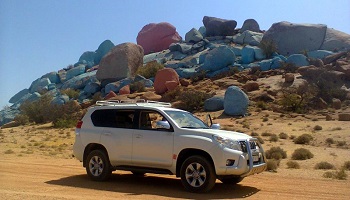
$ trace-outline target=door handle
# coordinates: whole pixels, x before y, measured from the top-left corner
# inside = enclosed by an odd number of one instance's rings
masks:
[[[111,136],[111,133],[103,133],[103,135],[107,136]]]

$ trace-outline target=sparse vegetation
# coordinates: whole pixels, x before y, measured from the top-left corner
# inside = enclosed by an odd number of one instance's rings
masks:
[[[148,63],[144,66],[142,66],[137,69],[136,74],[140,75],[148,79],[152,77],[155,77],[156,74],[159,70],[164,68],[164,65],[161,64],[155,61],[153,61]]]
[[[298,113],[303,113],[307,112],[308,107],[311,103],[312,98],[314,98],[316,92],[315,88],[311,85],[307,84],[303,84],[304,85],[300,85],[298,88],[290,87],[283,87],[282,90],[282,97],[279,102],[280,104],[285,110]]]
[[[260,144],[264,144],[265,143],[263,139],[261,139],[263,138],[259,136],[257,137],[256,137],[260,143]]]
[[[303,148],[299,148],[295,150],[292,155],[292,159],[295,160],[304,160],[313,158],[315,156],[307,149]]]
[[[342,169],[342,170],[331,172],[329,171],[324,173],[323,176],[325,178],[329,178],[341,180],[346,180],[348,175],[346,174],[345,170]]]
[[[271,159],[273,160],[268,160],[267,162],[267,166],[266,171],[275,172],[277,172],[278,164],[279,166],[279,161],[275,160]]]
[[[317,169],[325,169],[323,170],[329,169],[333,169],[335,168],[333,164],[329,163],[330,162],[322,161],[324,162],[320,162],[316,164],[314,168]]]
[[[337,141],[337,147],[344,147],[346,145],[346,141]]]
[[[268,132],[264,132],[260,135],[266,137],[273,135],[272,134]]]
[[[322,126],[318,125],[316,125],[313,129],[316,131],[322,130]]]
[[[61,90],[61,93],[66,95],[71,99],[78,99],[80,93],[79,90],[75,90],[70,88],[63,90]]]
[[[133,82],[135,83],[130,84],[130,89],[131,93],[138,92],[142,92],[146,91],[145,84],[143,82],[139,81],[137,82]]]
[[[350,161],[346,161],[343,165],[342,168],[345,170],[350,171]]]
[[[279,138],[282,139],[288,139],[288,134],[287,134],[283,132],[282,131],[279,135]]]
[[[312,142],[313,138],[310,134],[303,134],[294,139],[294,143],[297,144],[309,144],[311,140]]]
[[[11,149],[9,149],[5,151],[4,154],[11,154],[16,153]]]
[[[334,139],[332,138],[328,138],[324,141],[327,142],[325,143],[329,145],[334,144]]]
[[[181,101],[181,102],[178,106],[178,108],[189,111],[192,111],[201,109],[204,105],[204,101],[209,98],[211,97],[211,95],[207,93],[200,91],[191,89],[189,90],[184,91],[180,94],[179,98]]]
[[[271,58],[273,54],[274,53],[278,51],[276,43],[272,40],[262,40],[259,45],[259,48],[262,49],[263,52],[267,58]]]
[[[298,162],[294,161],[289,161],[285,164],[287,164],[287,168],[290,169],[300,169],[300,166]]]
[[[277,142],[279,139],[277,135],[276,134],[272,134],[269,138],[269,141],[273,142]]]
[[[287,153],[282,148],[278,147],[274,147],[270,148],[270,149],[266,151],[266,158],[269,159],[273,159],[278,160],[287,158]]]

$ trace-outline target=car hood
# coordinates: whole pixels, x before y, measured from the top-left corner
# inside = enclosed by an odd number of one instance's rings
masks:
[[[190,130],[192,132],[196,132],[196,133],[204,136],[205,135],[211,138],[212,135],[216,135],[227,138],[235,140],[245,140],[251,138],[253,138],[252,137],[246,134],[232,131],[219,130],[215,129],[187,129]]]

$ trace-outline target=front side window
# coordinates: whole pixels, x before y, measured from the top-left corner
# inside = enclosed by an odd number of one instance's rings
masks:
[[[167,121],[167,119],[159,113],[155,111],[141,111],[140,114],[139,125],[140,123],[140,129],[149,130],[158,130],[157,126],[157,122],[160,121]]]
[[[209,127],[202,121],[198,118],[191,114],[192,113],[181,111],[165,111],[177,124],[179,127],[184,128],[203,129],[208,129]]]

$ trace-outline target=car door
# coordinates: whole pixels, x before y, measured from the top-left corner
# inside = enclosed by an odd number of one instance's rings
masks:
[[[100,142],[106,149],[108,153],[110,161],[112,165],[123,165],[123,164],[127,165],[131,164],[132,144],[132,140],[134,129],[133,118],[134,120],[134,110],[124,110],[112,109],[107,112],[104,112],[102,118],[104,118],[104,127],[101,136]]]
[[[158,167],[171,166],[173,161],[173,154],[174,134],[173,130],[157,129],[155,125],[157,121],[162,120],[166,120],[166,118],[157,111],[149,110],[142,110],[138,112],[138,128],[134,130],[133,136],[132,161],[134,165],[152,167]]]

